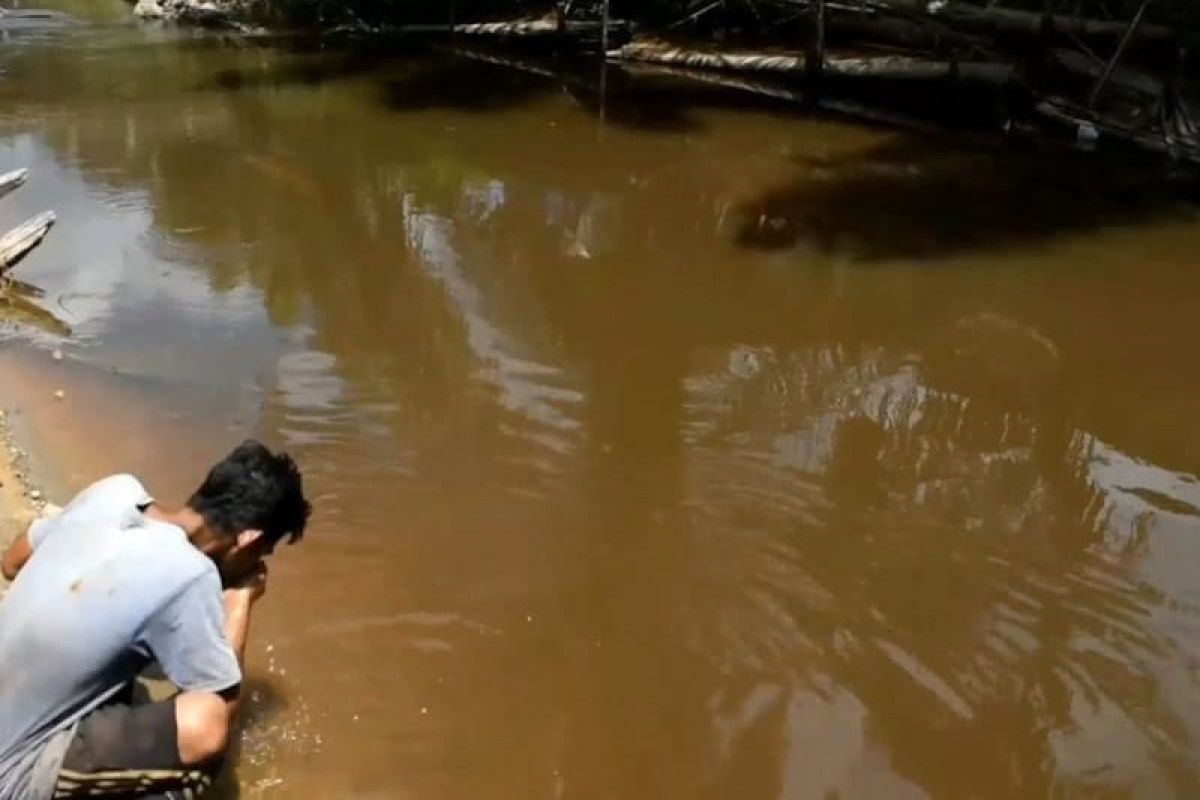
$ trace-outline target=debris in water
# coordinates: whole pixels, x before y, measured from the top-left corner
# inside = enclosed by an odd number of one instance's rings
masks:
[[[54,391],[54,397],[59,400],[63,400],[65,397],[65,390],[59,389]]]
[[[55,349],[52,353],[52,359],[56,361],[61,361],[63,358],[63,354],[61,350]]]

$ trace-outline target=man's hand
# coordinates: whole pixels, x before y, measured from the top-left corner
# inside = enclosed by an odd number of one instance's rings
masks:
[[[260,563],[255,569],[245,576],[231,583],[223,592],[227,608],[231,605],[242,605],[247,608],[252,605],[265,594],[268,574],[266,563]]]

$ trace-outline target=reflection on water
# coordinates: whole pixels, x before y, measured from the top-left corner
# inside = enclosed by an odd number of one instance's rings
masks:
[[[36,177],[15,199],[60,210],[61,228],[20,270],[75,326],[71,357],[138,377],[143,406],[127,403],[125,426],[185,393],[197,403],[185,418],[257,433],[295,449],[311,474],[320,517],[311,540],[279,559],[252,671],[258,694],[237,778],[242,796],[387,797],[829,797],[1194,796],[1200,741],[1195,564],[1200,438],[1193,423],[1200,348],[1192,329],[1194,213],[1175,195],[1114,167],[974,151],[766,108],[731,113],[729,96],[689,98],[687,126],[639,124],[636,86],[602,127],[587,84],[398,50],[359,54],[96,27],[2,51],[0,170],[27,163]],[[182,487],[195,469],[165,456],[138,456],[159,482]],[[121,464],[119,446],[88,457],[98,470]],[[1122,191],[1089,191],[1099,170]]]

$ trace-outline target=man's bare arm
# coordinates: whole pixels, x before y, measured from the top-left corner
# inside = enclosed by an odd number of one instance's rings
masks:
[[[0,561],[0,571],[5,579],[10,581],[14,580],[32,555],[33,549],[28,532],[21,534],[9,545]]]
[[[226,589],[223,594],[225,617],[225,634],[244,673],[245,653],[253,605],[266,592],[266,569],[264,564],[257,572],[237,586]],[[229,720],[233,720],[240,698],[239,687],[221,694],[225,701]]]

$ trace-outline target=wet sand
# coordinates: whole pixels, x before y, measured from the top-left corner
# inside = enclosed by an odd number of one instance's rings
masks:
[[[30,496],[32,484],[22,460],[17,452],[19,447],[7,426],[7,410],[0,417],[0,548],[6,548],[11,541],[24,530],[37,514],[37,504]],[[0,575],[0,595],[6,586],[6,581]]]
[[[41,461],[39,443],[26,423],[33,416],[32,391],[37,390],[16,367],[11,350],[0,350],[0,373],[6,377],[0,384],[0,547],[6,547],[18,535],[44,510],[51,497],[59,498],[46,489],[41,475],[34,465]],[[4,579],[0,576],[0,587],[4,586]],[[51,389],[50,400],[55,400]]]

